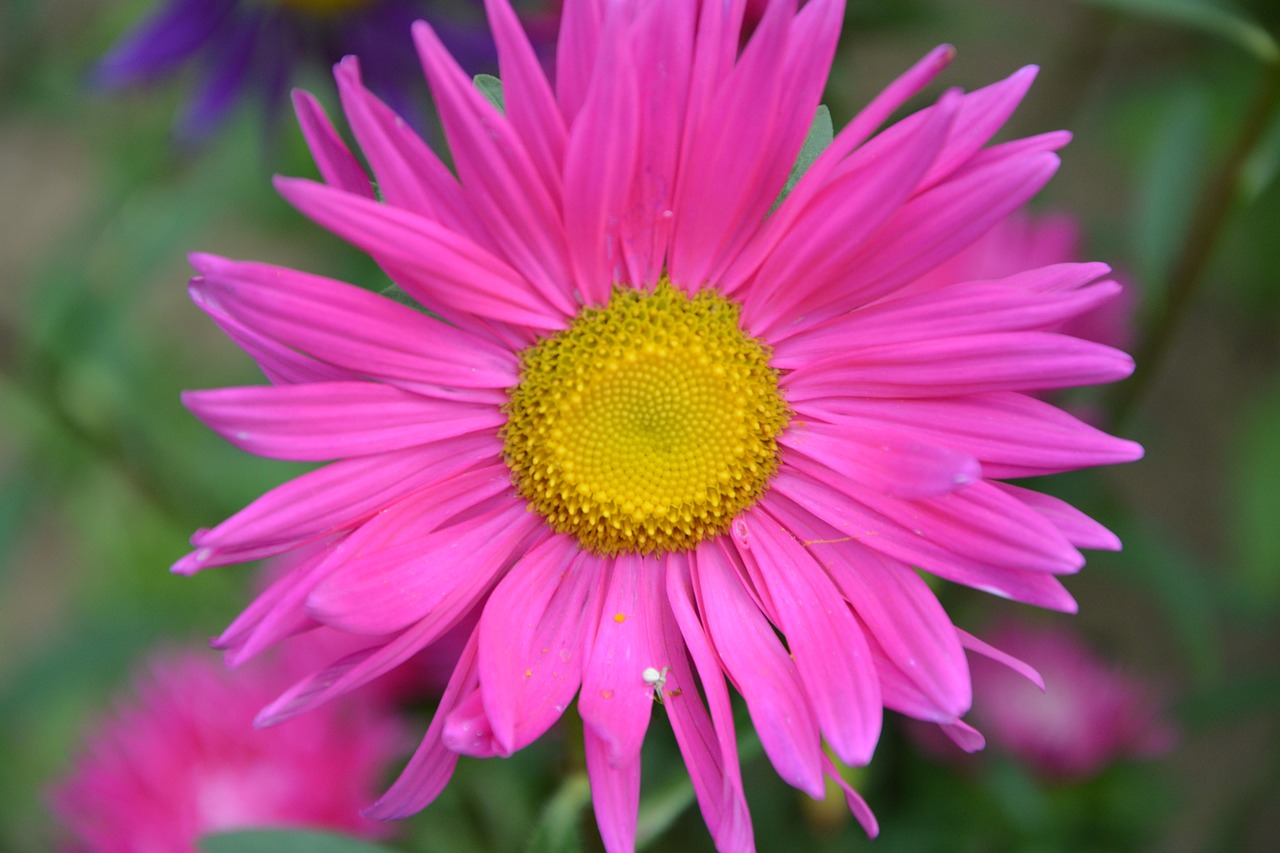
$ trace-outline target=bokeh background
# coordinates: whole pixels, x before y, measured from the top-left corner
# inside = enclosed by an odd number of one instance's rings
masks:
[[[1072,629],[1116,665],[1161,689],[1182,735],[1175,749],[1152,761],[1121,763],[1078,785],[1054,783],[1000,754],[957,764],[932,760],[916,748],[892,714],[875,761],[855,779],[881,820],[882,837],[871,843],[841,809],[814,804],[779,781],[759,754],[744,769],[760,850],[1269,851],[1280,833],[1280,251],[1280,127],[1275,118],[1280,7],[1268,0],[1226,6],[1201,0],[851,0],[842,45],[825,97],[839,126],[887,82],[936,43],[951,42],[959,52],[941,85],[977,88],[1033,62],[1043,71],[1003,136],[1071,128],[1062,169],[1033,206],[1078,216],[1090,257],[1113,263],[1139,291],[1138,350],[1150,353],[1133,380],[1083,402],[1148,449],[1144,461],[1121,468],[1057,478],[1040,486],[1075,501],[1123,536],[1123,553],[1091,555],[1086,571],[1067,582],[1082,611],[1070,618],[956,590],[943,599],[959,624],[973,631],[1011,615]],[[292,266],[376,287],[383,285],[372,263],[293,212],[269,187],[271,174],[314,175],[291,119],[268,132],[249,108],[200,147],[177,148],[170,136],[184,81],[121,93],[96,92],[86,84],[91,65],[150,4],[136,0],[3,0],[0,4],[0,850],[54,850],[63,836],[45,806],[45,788],[68,768],[84,732],[156,644],[201,646],[247,602],[253,571],[228,567],[185,579],[167,573],[193,529],[218,521],[295,470],[239,453],[198,424],[179,404],[179,390],[258,382],[254,367],[186,299],[186,252],[195,249]],[[466,762],[441,802],[397,829],[398,850],[443,851],[524,850],[550,798],[583,796],[556,788],[573,739],[553,736],[509,761]],[[646,752],[645,816],[651,850],[711,849],[660,713]],[[327,104],[335,103],[330,79],[318,69],[304,83]],[[587,811],[579,844],[598,850]]]

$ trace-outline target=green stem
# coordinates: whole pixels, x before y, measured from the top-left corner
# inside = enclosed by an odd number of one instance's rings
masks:
[[[1164,309],[1153,321],[1135,354],[1136,370],[1130,379],[1116,388],[1109,405],[1112,424],[1120,424],[1131,414],[1159,372],[1175,333],[1193,299],[1237,195],[1242,172],[1252,152],[1268,127],[1280,100],[1280,62],[1270,62],[1265,68],[1261,84],[1242,122],[1239,132],[1220,166],[1206,181],[1200,194],[1180,252],[1174,260],[1168,277],[1167,298]]]

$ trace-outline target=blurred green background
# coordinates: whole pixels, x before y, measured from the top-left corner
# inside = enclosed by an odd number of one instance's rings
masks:
[[[1088,254],[1120,269],[1140,287],[1143,327],[1171,331],[1167,350],[1141,363],[1117,430],[1147,446],[1146,459],[1123,468],[1058,478],[1045,485],[1099,517],[1126,540],[1124,553],[1097,555],[1068,586],[1082,604],[1073,626],[1117,663],[1166,689],[1184,736],[1177,750],[1152,763],[1117,767],[1081,786],[1047,785],[1008,761],[945,769],[917,755],[891,720],[875,760],[857,782],[882,822],[882,838],[869,843],[854,823],[783,785],[758,755],[744,769],[760,850],[1271,850],[1280,834],[1280,271],[1280,129],[1273,110],[1278,61],[1266,32],[1280,33],[1280,6],[1268,0],[1227,7],[1191,0],[853,0],[827,98],[838,125],[927,49],[945,40],[960,52],[940,84],[975,89],[1032,62],[1043,72],[1005,136],[1068,128],[1076,134],[1060,172],[1034,206],[1075,213],[1087,234]],[[79,0],[3,0],[0,10],[0,733],[0,850],[52,850],[59,835],[42,802],[42,788],[67,767],[84,729],[150,648],[160,640],[201,643],[221,630],[248,600],[249,569],[218,569],[190,579],[167,573],[193,529],[215,523],[296,469],[240,454],[201,426],[179,404],[180,389],[259,382],[252,364],[187,301],[185,253],[194,249],[288,265],[377,287],[373,264],[294,213],[269,187],[271,173],[314,174],[292,124],[267,137],[249,109],[199,151],[174,149],[169,130],[185,88],[180,83],[110,95],[87,89],[87,69],[149,4]],[[402,826],[398,848],[428,851],[520,850],[551,796],[565,743],[554,737],[508,762],[469,762],[440,803]],[[651,849],[711,849],[696,808],[662,810],[664,792],[683,804],[683,768],[658,713],[646,756],[646,816],[661,830]],[[1031,608],[957,591],[945,599],[958,624],[968,628]],[[1172,326],[1170,281],[1198,286]],[[317,71],[305,86],[332,105],[329,79]],[[581,802],[581,790],[561,789],[563,802]]]

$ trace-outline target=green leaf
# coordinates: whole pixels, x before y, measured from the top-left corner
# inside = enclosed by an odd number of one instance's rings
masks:
[[[393,853],[392,849],[345,836],[320,832],[284,830],[249,830],[215,834],[202,837],[197,844],[200,853]]]
[[[820,155],[831,143],[834,137],[834,129],[829,109],[824,105],[819,105],[816,114],[782,192],[775,204],[775,208],[793,190],[795,186]]]
[[[590,784],[586,774],[579,772],[568,777],[547,804],[534,830],[527,847],[528,853],[580,853],[582,846],[578,830],[580,814],[591,800]]]
[[[1093,5],[1211,34],[1235,44],[1269,65],[1280,60],[1280,47],[1266,30],[1239,10],[1208,0],[1082,0]]]
[[[502,81],[494,76],[486,74],[479,74],[474,77],[474,84],[499,111],[505,113],[505,105]]]
[[[659,790],[645,796],[640,805],[635,845],[637,850],[645,849],[673,824],[695,800],[695,792],[689,776],[681,771],[679,776]]]

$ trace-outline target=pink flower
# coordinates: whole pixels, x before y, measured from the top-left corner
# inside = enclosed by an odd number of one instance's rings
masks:
[[[995,744],[1046,776],[1074,780],[1092,777],[1119,759],[1151,757],[1171,749],[1177,737],[1173,728],[1162,716],[1162,705],[1153,689],[1098,658],[1075,634],[1063,628],[1032,628],[1009,624],[995,631],[991,639],[1005,646],[1018,649],[1020,654],[1044,676],[1044,692],[1003,668],[978,661],[973,670],[975,703],[972,717]]]
[[[255,712],[298,673],[275,664],[232,675],[219,662],[189,654],[170,654],[156,658],[137,680],[133,694],[121,700],[113,715],[97,724],[72,774],[52,791],[52,806],[77,842],[71,849],[89,852],[127,850],[142,853],[189,853],[203,834],[246,827],[306,827],[335,829],[367,836],[385,835],[382,826],[359,815],[401,742],[399,724],[366,703],[350,700],[332,704],[293,723],[268,730],[253,729]]]
[[[848,765],[870,762],[886,707],[939,724],[973,747],[966,647],[1018,664],[954,626],[915,568],[1009,598],[1068,612],[1076,605],[1057,577],[1081,568],[1080,548],[1119,548],[1113,534],[1061,501],[1000,481],[1138,458],[1140,447],[1100,432],[1025,392],[1117,380],[1133,368],[1123,352],[1046,330],[1114,295],[1105,264],[1067,264],[914,293],[908,285],[980,237],[1034,195],[1056,170],[1065,132],[987,145],[1031,84],[1033,68],[971,94],[949,91],[933,106],[877,134],[880,124],[946,66],[952,49],[934,50],[857,116],[774,209],[816,110],[844,13],[840,0],[774,1],[739,55],[740,2],[566,2],[554,86],[547,81],[505,0],[487,3],[500,57],[506,113],[494,109],[423,24],[414,33],[452,151],[456,174],[362,85],[354,59],[336,68],[342,103],[378,190],[309,95],[297,95],[299,117],[325,183],[281,178],[277,189],[309,217],[368,252],[406,293],[447,323],[350,284],[268,265],[194,256],[193,299],[262,366],[272,385],[188,393],[187,406],[229,441],[264,457],[335,462],[276,488],[215,528],[198,532],[180,573],[318,546],[317,552],[262,594],[219,641],[238,660],[314,624],[371,637],[370,646],[296,685],[259,715],[265,724],[289,718],[370,681],[480,613],[420,749],[370,815],[401,818],[428,805],[447,784],[459,756],[511,755],[543,734],[577,698],[598,824],[607,850],[631,850],[636,829],[642,744],[653,709],[667,713],[717,847],[752,849],[728,687],[741,693],[768,757],[785,781],[818,798],[828,776],[844,784],[822,745]],[[875,818],[847,786],[848,803],[872,834]]]

